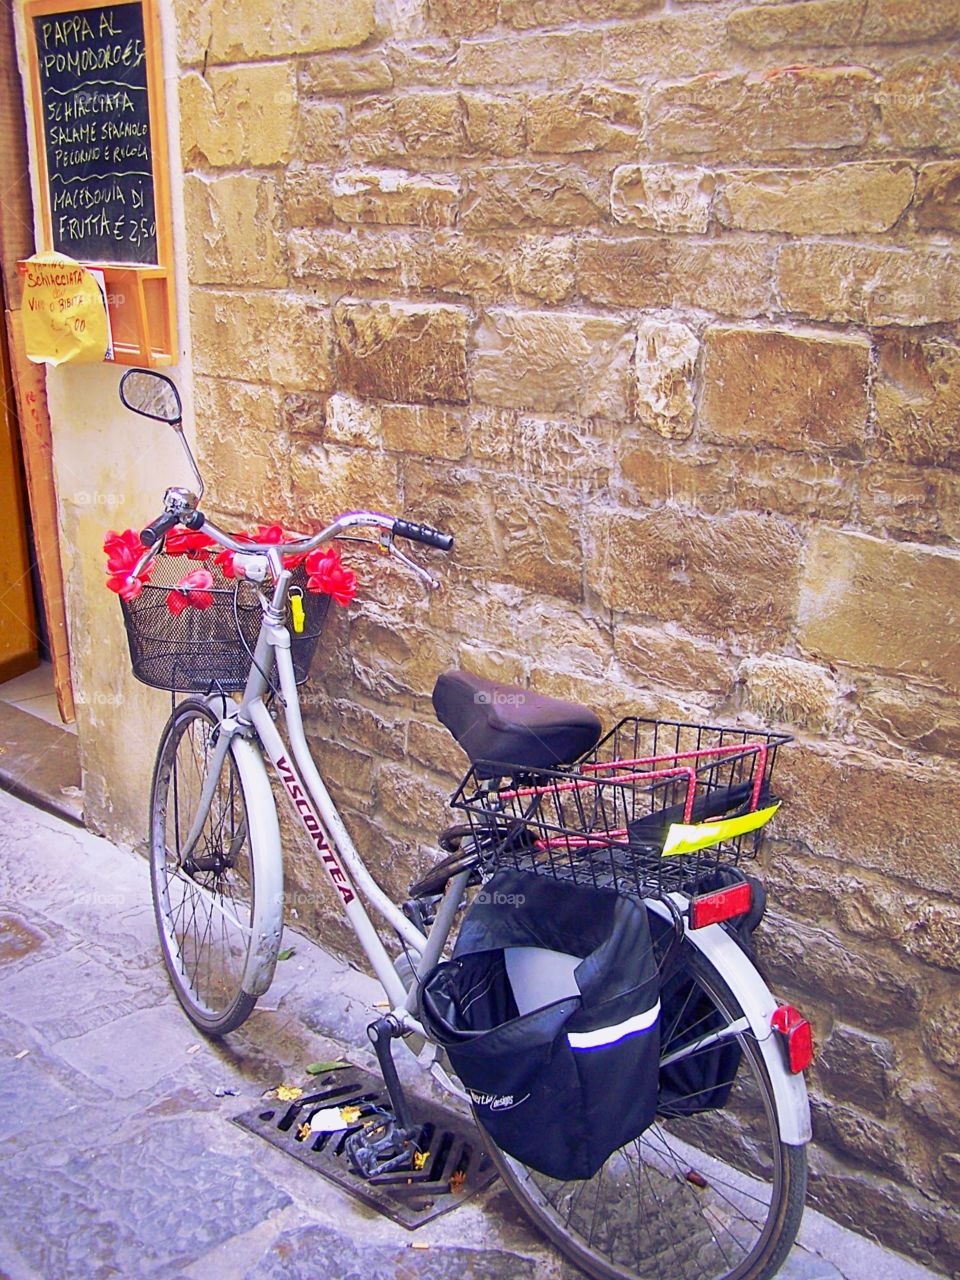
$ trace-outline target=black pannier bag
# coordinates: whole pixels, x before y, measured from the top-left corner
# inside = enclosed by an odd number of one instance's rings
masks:
[[[742,1051],[737,1040],[724,1039],[661,1067],[659,1109],[661,1117],[690,1116],[724,1107],[728,1101],[742,1057]],[[663,974],[661,993],[661,1032],[668,1057],[688,1042],[699,1040],[726,1025],[723,1016],[683,964],[681,950]],[[767,895],[758,879],[745,876],[734,869],[721,867],[710,877],[701,881],[696,887],[701,893],[724,888],[747,879],[751,885],[754,905],[747,915],[727,922],[727,929],[753,960],[752,933],[763,917]],[[655,943],[666,950],[673,925],[651,913],[650,926]]]
[[[646,910],[636,898],[516,870],[501,870],[487,882],[467,912],[451,960],[437,965],[421,984],[421,1018],[445,1050],[473,1101],[478,1119],[500,1148],[532,1168],[563,1181],[592,1177],[614,1150],[635,1138],[654,1121],[657,1104],[659,1045],[659,981]]]

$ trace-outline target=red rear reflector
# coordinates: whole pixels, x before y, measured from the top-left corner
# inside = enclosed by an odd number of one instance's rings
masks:
[[[792,1073],[798,1074],[811,1065],[814,1055],[812,1031],[811,1025],[792,1005],[780,1005],[771,1018],[771,1027],[783,1037],[789,1069]]]
[[[749,911],[752,903],[752,895],[749,883],[743,883],[692,899],[690,907],[690,928],[696,929],[741,915]]]

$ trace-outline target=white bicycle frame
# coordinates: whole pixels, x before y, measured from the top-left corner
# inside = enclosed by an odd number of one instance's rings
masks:
[[[282,852],[274,798],[261,752],[251,738],[254,733],[275,771],[307,837],[316,850],[344,912],[388,998],[392,1012],[404,1031],[431,1040],[414,1015],[416,983],[407,991],[366,909],[366,901],[417,957],[416,974],[426,973],[439,959],[452,930],[471,871],[460,871],[449,880],[428,935],[421,932],[383,891],[364,864],[319,773],[306,740],[292,658],[290,632],[282,620],[290,572],[278,573],[272,604],[266,610],[250,673],[239,707],[223,717],[196,820],[184,844],[183,857],[188,857],[203,825],[228,751],[232,749],[247,795],[248,823],[261,825],[262,847],[278,849],[276,866],[265,868],[258,881],[252,926],[255,944],[250,950],[241,987],[253,996],[265,993],[272,979],[280,941],[278,921],[282,921],[283,870]],[[775,1093],[781,1138],[789,1145],[802,1145],[811,1138],[810,1112],[803,1076],[789,1073],[779,1039],[770,1022],[778,1005],[747,956],[718,924],[686,932],[686,936],[720,975],[738,1000],[744,1016],[726,1028],[684,1048],[685,1055],[714,1041],[750,1029],[758,1043]],[[263,700],[274,668],[278,677],[289,749]],[[647,906],[670,919],[669,907],[652,898]],[[210,697],[210,706],[224,706],[223,694]]]

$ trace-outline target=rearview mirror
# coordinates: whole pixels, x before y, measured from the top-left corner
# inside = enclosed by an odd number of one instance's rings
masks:
[[[169,377],[156,371],[134,368],[127,371],[121,379],[119,390],[120,398],[125,407],[142,416],[177,427],[182,420],[182,405],[177,387]]]

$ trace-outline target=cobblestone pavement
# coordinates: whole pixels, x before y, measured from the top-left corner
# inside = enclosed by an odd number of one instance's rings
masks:
[[[379,991],[370,980],[296,935],[286,934],[296,954],[279,966],[277,982],[243,1029],[219,1045],[199,1039],[168,989],[155,939],[145,860],[0,792],[0,1280],[97,1280],[157,1277],[163,1280],[316,1280],[385,1277],[574,1280],[576,1273],[527,1226],[501,1184],[412,1233],[373,1212],[288,1156],[229,1122],[278,1082],[300,1078],[307,1063],[346,1055],[359,1066],[372,1065],[362,1030],[372,1018]],[[787,1280],[928,1280],[930,1273],[808,1212],[802,1239],[780,1274]]]

